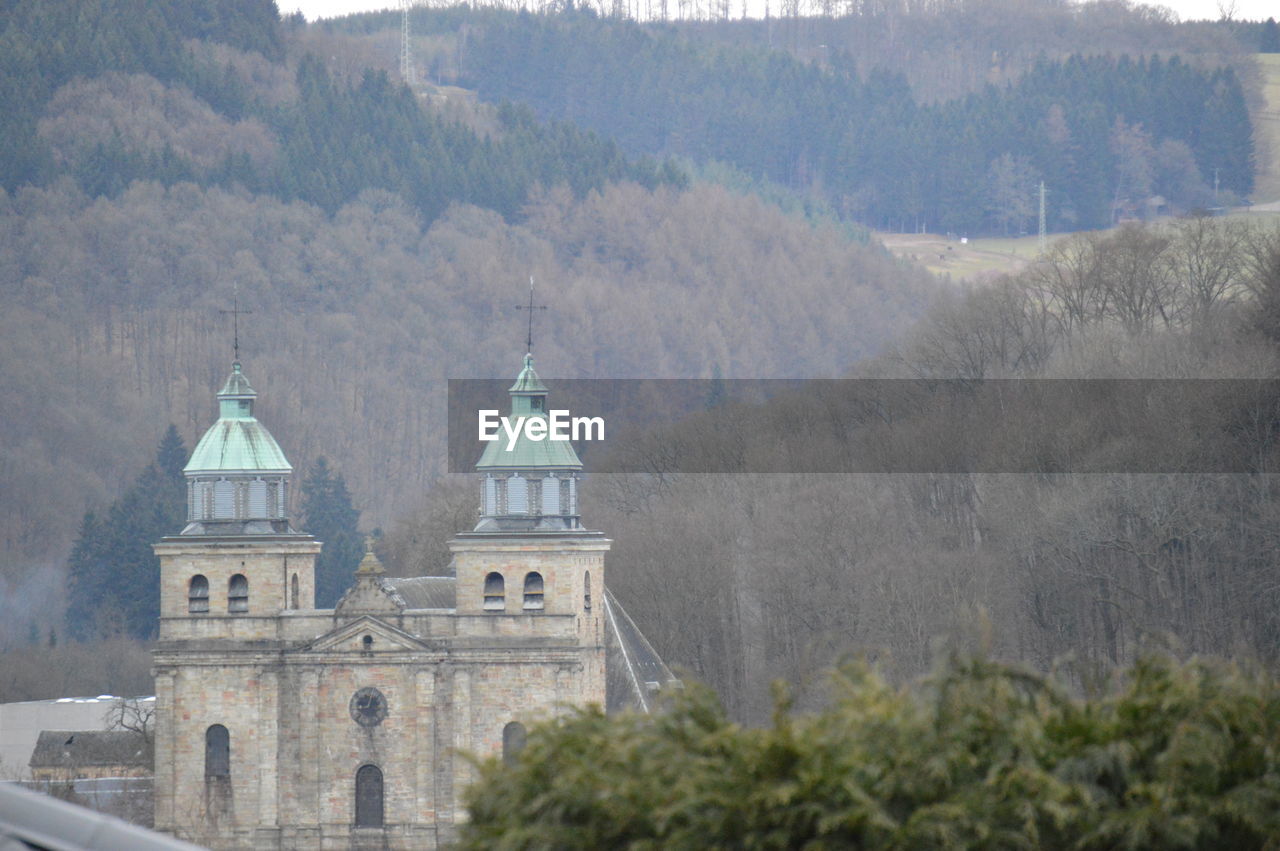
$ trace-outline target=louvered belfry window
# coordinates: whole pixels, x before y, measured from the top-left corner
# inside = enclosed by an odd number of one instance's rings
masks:
[[[488,610],[505,610],[504,581],[503,577],[500,573],[494,572],[487,575],[484,584],[484,594],[483,609]]]
[[[236,574],[230,578],[228,589],[228,613],[244,613],[249,611],[249,586],[247,578],[242,574]]]
[[[189,585],[189,613],[209,613],[209,583],[205,576],[197,574],[191,578]]]
[[[542,575],[536,571],[528,573],[525,579],[523,608],[527,610],[539,610],[544,608],[544,584]]]

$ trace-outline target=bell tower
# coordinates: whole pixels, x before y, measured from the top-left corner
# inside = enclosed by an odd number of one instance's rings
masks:
[[[498,622],[556,615],[576,616],[576,635],[583,649],[592,648],[584,657],[589,674],[597,664],[603,673],[603,630],[604,556],[611,544],[601,532],[585,529],[580,519],[578,488],[583,465],[569,441],[532,440],[526,428],[509,447],[506,440],[489,442],[476,467],[480,485],[479,521],[472,532],[460,534],[449,544],[454,554],[457,614],[486,615]],[[547,421],[549,392],[534,370],[532,354],[527,354],[510,393],[509,417]],[[591,701],[592,675],[582,678],[583,703]]]
[[[504,441],[493,441],[488,444],[476,468],[481,477],[481,519],[475,531],[573,531],[582,529],[578,507],[578,485],[582,464],[570,442],[546,439],[534,441],[523,430],[510,448]],[[526,354],[521,372],[509,392],[511,399],[509,418],[546,421],[548,391],[534,370],[532,354]]]
[[[184,470],[188,496],[187,524],[180,534],[164,538],[153,547],[160,560],[161,610],[159,634],[152,664],[156,681],[155,826],[162,831],[182,831],[203,843],[220,847],[250,847],[256,830],[275,823],[275,761],[279,746],[278,653],[286,644],[289,625],[314,614],[314,563],[322,544],[290,527],[287,511],[291,466],[270,432],[253,416],[256,395],[238,361],[217,397],[220,417],[203,435]]]
[[[263,617],[289,610],[314,609],[314,561],[321,544],[291,528],[286,512],[292,468],[273,436],[254,416],[255,393],[237,360],[218,397],[219,418],[202,436],[184,470],[187,483],[188,522],[179,535],[165,538],[155,548],[161,560],[161,637],[213,637],[226,629],[223,617]],[[266,624],[236,626],[236,635],[270,629]]]

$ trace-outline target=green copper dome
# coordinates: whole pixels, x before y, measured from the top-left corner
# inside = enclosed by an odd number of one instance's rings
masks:
[[[582,464],[570,441],[554,441],[548,438],[540,440],[529,439],[523,430],[509,450],[507,435],[500,428],[498,439],[488,442],[476,467],[478,471],[491,470],[581,470]],[[532,354],[526,354],[524,365],[511,389],[511,407],[508,417],[514,427],[519,417],[547,421],[547,390],[534,370]]]
[[[253,417],[253,404],[256,394],[241,370],[241,365],[237,361],[230,376],[219,394],[220,418],[201,438],[184,470],[187,475],[214,473],[290,473],[292,468],[276,441],[264,426]]]

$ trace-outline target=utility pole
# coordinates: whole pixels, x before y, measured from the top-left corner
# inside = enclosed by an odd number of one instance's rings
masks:
[[[1215,166],[1214,171],[1214,197],[1215,205],[1217,205],[1219,201],[1219,174],[1220,168]]]
[[[1039,187],[1039,217],[1038,246],[1039,254],[1043,255],[1046,249],[1046,189],[1044,181],[1042,180]]]

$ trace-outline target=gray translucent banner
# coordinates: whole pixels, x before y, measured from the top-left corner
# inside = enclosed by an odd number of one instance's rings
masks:
[[[547,407],[564,417],[601,418],[604,439],[572,442],[587,472],[668,474],[687,473],[1270,473],[1280,461],[1276,449],[1280,428],[1280,380],[1226,379],[1204,380],[1092,379],[1003,380],[551,379]],[[449,472],[472,472],[486,444],[479,440],[480,410],[510,413],[509,380],[449,379]],[[505,446],[508,439],[499,427],[498,440]]]

